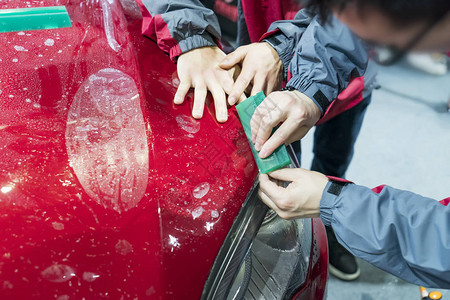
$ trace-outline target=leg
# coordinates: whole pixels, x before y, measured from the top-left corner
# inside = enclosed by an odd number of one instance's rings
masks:
[[[371,100],[371,96],[368,96],[360,103],[351,109],[316,127],[314,138],[314,158],[312,164],[311,169],[330,176],[343,177],[351,161],[354,151],[354,145],[359,134],[365,112]],[[331,227],[326,227],[329,251],[329,271],[336,277],[343,280],[353,280],[359,277],[360,273],[359,267],[354,256],[339,243]]]
[[[314,147],[313,145],[314,158],[311,166],[311,170],[318,171],[326,175],[340,177],[344,177],[353,156],[354,150],[354,145],[359,134],[362,123],[367,107],[371,100],[371,94],[361,102],[349,110],[322,124],[316,127],[314,135]]]

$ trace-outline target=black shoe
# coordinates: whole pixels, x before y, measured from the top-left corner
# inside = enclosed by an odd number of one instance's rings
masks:
[[[358,265],[354,256],[338,242],[333,230],[331,227],[326,227],[326,231],[328,240],[329,256],[329,272],[336,277],[342,280],[350,281],[357,279],[360,275],[360,270]]]

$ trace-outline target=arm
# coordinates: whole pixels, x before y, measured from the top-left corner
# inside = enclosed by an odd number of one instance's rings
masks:
[[[259,156],[263,158],[269,155],[278,147],[284,143],[289,143],[302,138],[324,114],[332,101],[337,98],[338,94],[348,86],[351,80],[364,74],[368,61],[368,56],[360,40],[351,33],[347,27],[334,18],[330,24],[324,25],[320,24],[318,17],[314,16],[302,34],[296,46],[292,59],[289,64],[289,70],[292,76],[286,85],[296,90],[275,95],[269,95],[268,99],[271,103],[263,103],[260,108],[256,110],[252,122],[252,133],[254,137],[255,149],[260,152]],[[276,113],[266,114],[267,107],[275,107]],[[281,122],[283,123],[270,138],[273,128]],[[314,107],[304,105],[308,103],[314,103]],[[287,54],[282,54],[287,56],[291,54],[290,49]],[[302,98],[306,101],[298,101]]]
[[[177,57],[181,54],[197,48],[209,46],[217,46],[217,42],[221,36],[219,24],[214,12],[204,6],[197,0],[180,0],[176,1],[160,0],[137,0],[143,15],[142,33],[152,39],[156,41],[159,47],[170,55],[171,59],[175,61]]]
[[[260,198],[283,218],[315,217],[320,216],[324,224],[332,226],[340,243],[355,255],[392,274],[415,284],[431,287],[450,288],[450,261],[448,257],[450,250],[450,206],[445,206],[434,200],[413,193],[392,188],[386,186],[377,193],[365,187],[352,184],[338,184],[329,182],[327,177],[319,173],[301,169],[282,169],[271,173],[260,175]],[[289,182],[287,187],[279,186],[279,180]]]
[[[342,90],[346,88],[351,80],[364,74],[368,63],[368,55],[359,39],[344,25],[334,17],[329,24],[321,25],[317,15],[303,34],[298,44],[293,58],[290,63],[289,68],[292,76],[287,85],[293,87],[307,96],[314,101],[321,111],[322,116],[330,104],[338,95]]]
[[[228,69],[238,64],[242,65],[242,71],[236,80],[232,90],[229,95],[229,104],[234,105],[244,92],[247,91],[252,95],[262,91],[267,95],[276,90],[280,89],[283,79],[286,80],[288,67],[291,60],[295,52],[296,46],[313,17],[304,10],[300,10],[293,20],[283,20],[272,23],[267,32],[262,38],[262,42],[240,47],[235,51],[227,56],[220,65],[223,68]]]
[[[233,78],[238,70],[236,66],[225,71],[217,66],[226,56],[216,43],[220,38],[220,28],[214,12],[206,8],[197,0],[170,1],[164,0],[137,0],[140,5],[143,16],[143,23],[142,28],[143,34],[155,40],[160,48],[169,54],[172,60],[177,62],[177,71],[180,82],[173,100],[177,104],[182,104],[190,89],[194,87],[194,102],[192,112],[193,118],[201,118],[203,114],[205,101],[208,91],[213,95],[217,120],[224,123],[228,117],[227,111],[226,94],[230,92],[234,82]]]
[[[355,255],[394,275],[412,283],[429,287],[450,288],[450,261],[448,257],[450,250],[450,206],[444,206],[437,201],[406,191],[395,189],[391,187],[384,187],[379,194],[365,187],[352,184],[344,186],[339,196],[324,192],[320,206],[321,218],[325,225],[332,226],[340,243]]]

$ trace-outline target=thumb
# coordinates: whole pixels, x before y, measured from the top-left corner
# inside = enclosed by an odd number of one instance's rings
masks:
[[[284,168],[272,172],[267,174],[271,177],[271,178],[279,180],[288,182],[292,182],[299,178],[304,172],[308,172],[304,169],[300,168]]]
[[[223,59],[221,63],[219,63],[219,67],[220,67],[224,69],[229,69],[241,62],[245,59],[247,52],[248,52],[246,47],[244,46],[243,46],[238,48],[233,52],[229,54]]]

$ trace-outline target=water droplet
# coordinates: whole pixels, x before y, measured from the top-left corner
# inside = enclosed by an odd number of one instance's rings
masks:
[[[175,247],[179,247],[180,245],[180,243],[179,243],[177,238],[171,235],[169,235],[169,244]]]
[[[179,79],[177,78],[173,78],[172,80],[172,84],[174,87],[178,87],[180,83]]]
[[[194,219],[195,219],[201,216],[202,214],[205,210],[203,207],[198,207],[196,208],[192,211],[192,215]]]
[[[18,62],[18,60],[19,59],[16,58],[12,59],[12,62]]]
[[[53,39],[48,39],[43,43],[47,46],[53,46],[55,42]]]
[[[155,289],[152,285],[151,287],[147,289],[145,293],[146,293],[146,296],[150,296],[156,293]]]
[[[132,246],[128,241],[124,240],[120,240],[116,243],[115,247],[116,253],[117,253],[121,255],[125,255],[132,252],[133,251],[133,247]]]
[[[219,217],[219,213],[217,211],[213,210],[212,212],[211,210],[211,217],[214,218],[218,218]]]
[[[25,35],[25,32],[21,31],[17,33],[17,34],[21,36]]]
[[[64,228],[64,224],[62,223],[56,222],[52,222],[52,225],[55,230],[63,230]]]
[[[207,230],[208,231],[209,231],[213,228],[214,224],[215,223],[209,222],[208,221],[205,225],[205,227]]]
[[[200,122],[186,115],[180,115],[176,117],[176,120],[180,128],[189,133],[197,133],[200,129]]]
[[[75,271],[69,266],[61,264],[57,264],[49,267],[42,271],[41,274],[43,278],[51,282],[59,283],[68,281],[69,280],[73,277],[75,276]]]
[[[210,184],[207,182],[203,182],[205,183],[201,183],[196,186],[193,191],[193,196],[198,199],[200,199],[206,195],[208,193],[210,189]]]
[[[92,272],[84,272],[82,276],[83,280],[90,282],[92,282],[101,276]]]
[[[10,282],[8,281],[4,281],[3,283],[3,287],[4,291],[6,289],[13,289],[14,285]]]
[[[14,49],[17,51],[26,51],[26,50],[23,46],[19,46],[18,45],[14,46]]]

